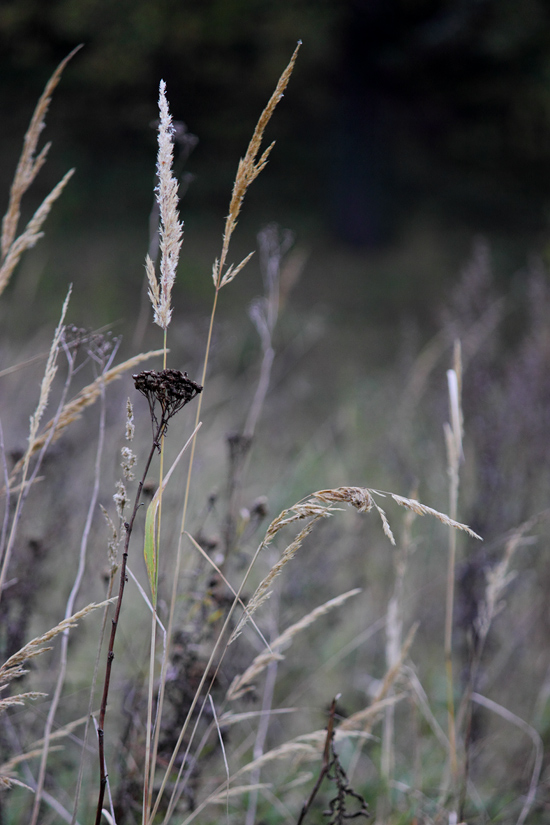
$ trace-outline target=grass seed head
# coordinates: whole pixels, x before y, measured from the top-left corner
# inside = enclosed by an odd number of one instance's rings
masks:
[[[179,221],[178,204],[178,183],[172,172],[174,155],[173,146],[174,129],[166,95],[166,84],[161,80],[159,90],[159,117],[157,171],[158,183],[155,191],[160,214],[160,249],[161,253],[160,270],[160,286],[157,281],[153,263],[150,257],[146,257],[146,269],[149,285],[149,294],[154,310],[154,322],[166,331],[171,319],[171,293],[175,278],[183,236],[183,224]]]

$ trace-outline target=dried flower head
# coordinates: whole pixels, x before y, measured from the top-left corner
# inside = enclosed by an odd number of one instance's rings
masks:
[[[186,372],[173,369],[165,369],[159,372],[153,371],[145,371],[133,376],[136,389],[142,393],[148,400],[153,424],[157,426],[159,437],[164,433],[169,420],[198,394],[202,391],[203,387],[189,378]],[[161,418],[159,423],[155,410],[157,402],[161,409]]]

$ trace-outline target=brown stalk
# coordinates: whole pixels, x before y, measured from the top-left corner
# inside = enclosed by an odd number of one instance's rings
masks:
[[[127,579],[126,570],[130,538],[137,513],[140,505],[140,501],[144,483],[154,454],[160,442],[161,432],[165,422],[161,419],[145,467],[143,475],[139,483],[131,518],[125,525],[126,534],[121,566],[118,598],[114,616],[112,620],[112,625],[107,656],[107,660],[102,698],[98,722],[98,736],[100,775],[100,786],[95,821],[96,825],[100,825],[107,778],[104,747],[104,728],[112,667],[114,656],[114,645],[125,587]]]
[[[149,404],[153,433],[153,441],[137,491],[131,518],[125,525],[126,532],[120,574],[119,593],[115,613],[113,619],[108,649],[103,691],[97,728],[99,749],[100,783],[95,823],[100,825],[107,778],[104,744],[104,728],[114,653],[114,644],[127,577],[126,572],[129,544],[136,516],[139,508],[143,488],[155,450],[160,452],[162,439],[166,431],[169,420],[201,391],[203,387],[188,379],[187,374],[171,369],[165,369],[160,372],[146,371],[133,376],[136,388],[146,397]],[[157,414],[157,404],[161,409]]]

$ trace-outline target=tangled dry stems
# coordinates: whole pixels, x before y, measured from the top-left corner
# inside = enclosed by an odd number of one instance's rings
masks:
[[[274,583],[317,525],[335,514],[345,503],[363,514],[376,510],[391,545],[397,545],[388,517],[376,499],[384,497],[409,511],[408,530],[414,516],[430,515],[452,530],[459,530],[478,540],[480,536],[465,524],[412,498],[365,487],[343,486],[319,490],[284,510],[270,523],[240,587],[234,588],[224,573],[225,565],[211,564],[234,598],[201,680],[161,783],[156,771],[159,722],[151,749],[151,730],[147,734],[149,769],[146,760],[143,823],[154,822],[166,784],[173,781],[176,758],[181,765],[165,821],[175,812],[178,798],[190,776],[189,764],[201,754],[201,744],[192,756],[193,738],[202,714],[192,715],[198,701],[206,700],[203,691],[215,664],[215,675],[206,689],[225,760],[223,729],[257,717],[259,712],[218,714],[211,694],[222,660],[255,612],[266,603]],[[370,742],[373,725],[405,699],[413,699],[447,754],[453,748],[431,710],[425,692],[408,660],[418,625],[414,624],[401,644],[404,561],[396,563],[396,588],[387,615],[387,667],[368,706],[350,714],[334,728],[334,742],[356,741],[352,766],[356,766],[363,746]],[[148,257],[146,267],[155,322],[166,332],[172,316],[171,295],[183,233],[178,213],[177,182],[173,175],[172,119],[168,109],[165,86],[161,82],[159,98],[160,114],[157,199],[160,215],[160,275],[157,279],[153,263]],[[38,141],[51,95],[71,54],[59,67],[44,92],[29,127],[2,228],[2,258],[0,266],[0,293],[4,288],[24,251],[37,241],[48,213],[73,172],[69,172],[46,198],[20,236],[16,238],[22,197],[35,179],[47,155],[49,144],[37,154]],[[32,457],[59,438],[73,421],[100,398],[106,386],[142,361],[167,352],[166,341],[163,349],[141,354],[107,370],[62,407],[57,415],[39,432],[57,371],[57,357],[63,342],[68,298],[52,343],[24,458],[14,466],[4,493],[24,491],[26,467]],[[208,807],[249,794],[272,791],[273,783],[254,781],[267,765],[289,759],[295,767],[302,761],[321,759],[328,732],[316,730],[267,749],[230,773],[226,760],[227,778],[197,804],[184,823],[189,823]],[[229,246],[248,188],[266,165],[273,143],[260,155],[265,129],[287,86],[297,55],[297,47],[256,127],[245,156],[239,163],[223,237],[222,253],[212,269],[216,293],[235,278],[252,256],[248,255],[236,266],[226,267]],[[224,694],[226,701],[236,701],[248,695],[268,669],[285,659],[283,653],[294,640],[320,619],[361,591],[355,588],[314,608],[274,637],[232,681]],[[153,447],[159,448],[161,427],[204,389],[177,369],[149,370],[134,375],[135,387],[146,397],[159,434]],[[486,572],[486,586],[475,625],[479,640],[474,659],[477,665],[490,628],[503,606],[503,596],[516,574],[509,568],[514,554],[524,544],[536,521],[528,520],[509,536],[502,560]],[[256,424],[266,395],[273,356],[273,330],[279,306],[278,293],[269,302],[255,305],[250,312],[261,339],[265,367],[243,435],[234,444],[251,449]],[[98,604],[92,603],[22,647],[0,667],[0,690],[27,673],[26,664],[53,647],[48,643],[93,610],[113,603],[111,599]],[[542,742],[533,727],[472,689],[467,698],[501,716],[532,738],[536,753],[535,766],[519,822],[523,822],[534,801],[542,763]],[[458,466],[462,456],[462,413],[459,401],[462,370],[456,367],[448,380],[456,402],[451,408],[451,424],[445,429],[450,463],[458,490]],[[268,569],[244,607],[243,589],[252,566],[287,528],[301,528]],[[111,582],[118,565],[116,557],[124,528],[125,488],[119,485],[115,497],[120,525],[104,510],[112,535],[109,560]],[[20,764],[43,754],[46,738],[0,765],[0,783],[7,788],[16,779],[14,771]],[[439,339],[419,365],[412,393],[418,395],[444,346]],[[28,691],[0,698],[0,712],[45,695],[40,691]],[[86,720],[85,716],[46,736],[50,754],[55,751],[50,742],[67,736]],[[490,318],[473,325],[475,341],[481,341],[502,310],[494,307]],[[123,448],[123,473],[131,482],[136,458],[129,448]],[[162,693],[168,680],[168,657],[162,663],[158,708],[162,709]],[[179,751],[191,721],[196,723],[182,758]],[[388,753],[393,746],[393,728],[389,724],[384,733]],[[155,637],[153,632],[150,684],[155,682]],[[231,614],[239,604],[244,609],[240,620],[231,627]],[[128,407],[126,434],[133,437],[133,411]],[[263,692],[268,715],[274,715],[268,693],[269,679]],[[393,765],[389,756],[384,779],[391,779]],[[234,781],[249,774],[251,783],[236,786]],[[175,566],[174,589],[179,581],[179,560]],[[209,553],[193,540],[205,559]],[[172,611],[167,636],[171,645]],[[150,799],[161,785],[154,807]],[[187,492],[181,534],[188,535],[184,530]],[[14,485],[21,472],[24,481]],[[228,641],[220,644],[227,630]]]

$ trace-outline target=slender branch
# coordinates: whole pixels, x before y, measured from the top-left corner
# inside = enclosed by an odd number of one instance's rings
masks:
[[[139,483],[134,505],[130,521],[125,524],[126,533],[120,575],[119,592],[114,616],[112,620],[112,625],[107,656],[107,660],[103,692],[98,723],[98,735],[100,774],[100,786],[95,821],[96,825],[100,825],[107,778],[105,762],[104,739],[104,726],[113,660],[114,660],[114,644],[125,586],[127,579],[126,570],[130,538],[140,504],[141,495],[147,474],[154,454],[158,447],[161,435],[166,425],[164,415],[160,421],[145,467],[143,475]]]
[[[132,530],[139,507],[144,484],[155,450],[161,451],[161,445],[170,419],[197,395],[202,392],[202,386],[188,378],[187,373],[172,369],[164,369],[160,372],[146,371],[133,376],[135,388],[145,396],[148,402],[153,430],[153,442],[138,489],[130,521],[125,524],[126,534],[122,559],[118,599],[112,626],[108,651],[103,693],[98,723],[98,733],[100,772],[100,786],[95,824],[100,825],[104,797],[107,781],[104,746],[104,725],[114,653],[114,644],[125,586],[128,551]],[[157,404],[160,409],[157,418]]]

